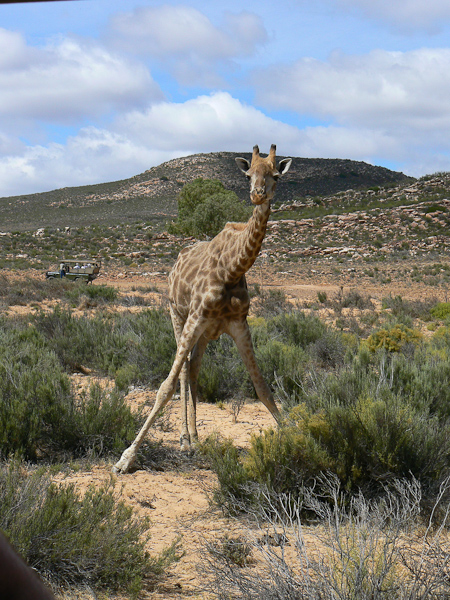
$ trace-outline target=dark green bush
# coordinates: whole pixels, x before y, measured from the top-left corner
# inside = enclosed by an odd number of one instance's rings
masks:
[[[344,360],[346,352],[346,347],[342,335],[335,331],[328,329],[309,347],[309,353],[322,368],[335,368],[344,364]]]
[[[278,493],[293,493],[297,495],[303,483],[311,481],[318,473],[331,469],[334,465],[326,450],[312,433],[318,426],[320,422],[326,430],[326,424],[321,415],[317,417],[308,415],[308,422],[314,420],[315,426],[309,430],[308,425],[300,427],[296,424],[286,423],[278,429],[268,429],[257,435],[252,436],[249,452],[243,460],[243,464],[248,481],[256,482]],[[306,417],[305,411],[302,417]]]
[[[54,351],[60,360],[63,367],[76,372],[82,366],[97,370],[105,375],[111,366],[114,370],[125,360],[127,348],[125,336],[114,330],[114,316],[75,317],[70,310],[64,310],[56,306],[51,313],[41,313],[35,317],[36,328],[43,333],[47,340],[49,345]]]
[[[245,487],[249,480],[248,476],[242,463],[239,451],[233,444],[231,439],[224,439],[216,435],[211,435],[202,442],[199,446],[199,451],[203,454],[210,460],[212,469],[216,472],[219,482],[219,486],[213,490],[213,499],[215,503],[222,507],[226,507],[229,512],[239,512],[239,508],[233,504],[235,498],[239,498],[249,502],[252,495]]]
[[[102,374],[114,376],[118,373],[121,386],[137,383],[155,384],[163,380],[169,372],[176,350],[175,340],[170,319],[167,313],[161,310],[146,310],[136,314],[125,313],[123,314],[87,316],[76,317],[69,311],[62,310],[57,307],[50,313],[42,313],[36,317],[36,326],[46,337],[51,348],[55,351],[64,367],[73,370],[79,370],[80,366],[88,367]]]
[[[386,482],[393,479],[414,476],[424,486],[424,490],[429,489],[432,483],[440,480],[449,474],[450,460],[450,424],[441,422],[435,417],[424,414],[390,395],[383,399],[363,398],[353,407],[333,406],[326,412],[326,418],[329,434],[328,440],[319,430],[320,440],[325,447],[334,464],[333,470],[348,490],[354,492],[361,488],[369,493],[380,494]]]
[[[302,380],[305,367],[308,359],[306,353],[302,348],[295,345],[288,345],[276,339],[270,339],[263,343],[258,341],[256,349],[256,357],[261,370],[265,379],[271,387],[280,386],[288,393],[292,393],[298,388],[298,382]]]
[[[250,209],[239,199],[235,193],[226,189],[220,181],[199,178],[185,185],[178,196],[178,219],[172,226],[172,230],[179,233],[200,237],[206,236],[212,237],[221,231],[228,221],[235,221],[240,222],[249,220]]]
[[[119,367],[127,363],[135,366],[137,375],[131,382],[144,384],[159,385],[167,376],[171,368],[176,352],[176,344],[171,321],[167,312],[161,309],[150,309],[134,314],[116,315],[113,322],[114,332],[118,335],[125,336],[127,348],[125,361],[118,363]]]
[[[317,318],[298,311],[288,313],[281,313],[266,319],[259,317],[250,319],[250,326],[255,347],[256,358],[265,379],[270,387],[281,386],[287,394],[294,393],[303,377],[305,366],[311,358],[322,365],[333,366],[343,361],[344,347],[341,334],[331,331]],[[250,377],[244,366],[233,341],[227,336],[222,336],[218,341],[208,345],[199,378],[200,391],[204,398],[210,401],[225,400],[239,393],[250,395],[255,394]]]
[[[270,429],[252,437],[249,451],[243,458],[234,452],[230,441],[209,454],[215,457],[212,463],[217,473],[220,488],[215,495],[215,501],[229,509],[235,498],[249,502],[253,497],[248,491],[255,482],[277,494],[287,493],[295,497],[301,494],[302,486],[310,484],[323,472],[335,473],[348,493],[353,494],[362,489],[367,494],[374,496],[382,494],[387,483],[398,478],[414,477],[421,482],[425,494],[450,473],[450,424],[439,422],[438,417],[428,417],[392,397],[378,400],[369,397],[362,399],[352,406],[333,406],[315,413],[300,405],[292,410],[287,420],[278,430]]]
[[[317,317],[300,311],[294,311],[287,313],[285,312],[267,320],[267,333],[269,338],[280,339],[283,343],[297,346],[304,349],[322,337],[327,330],[327,325]]]
[[[91,485],[82,496],[77,493],[73,484],[54,484],[43,469],[29,475],[20,464],[13,464],[9,467],[0,467],[0,528],[29,565],[52,583],[64,586],[89,585],[95,590],[125,591],[136,598],[141,589],[144,579],[154,579],[162,574],[176,557],[176,549],[174,545],[159,556],[153,557],[146,552],[145,546],[149,538],[149,520],[134,516],[133,509],[125,505],[116,491],[112,480],[97,488]]]
[[[136,422],[122,396],[114,391],[108,394],[97,385],[79,399],[75,397],[69,379],[62,369],[55,354],[48,348],[44,336],[31,326],[22,328],[18,325],[13,329],[6,327],[0,328],[0,456],[6,457],[19,452],[27,459],[34,459],[58,452],[69,452],[79,455],[94,451],[98,453],[116,452],[125,447],[134,436]]]
[[[382,308],[391,310],[392,315],[399,319],[407,317],[418,318],[425,320],[429,320],[429,316],[430,310],[435,303],[435,300],[408,300],[404,299],[399,295],[393,296],[391,295],[382,299]]]
[[[46,299],[53,299],[57,298],[62,299],[66,298],[67,293],[71,291],[73,283],[68,281],[48,279],[50,280],[30,278],[10,278],[5,275],[0,275],[0,298],[2,302],[8,305],[25,305],[34,302],[41,302]]]

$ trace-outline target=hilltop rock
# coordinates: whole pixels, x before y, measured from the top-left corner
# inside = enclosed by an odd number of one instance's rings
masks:
[[[277,202],[283,202],[301,196],[327,195],[351,188],[355,189],[409,180],[414,181],[402,173],[391,171],[383,167],[374,166],[363,162],[339,159],[313,159],[296,157],[293,161],[290,171],[279,181],[276,194]],[[248,182],[236,168],[235,159],[239,155],[251,161],[251,153],[216,152],[207,154],[198,154],[169,161],[151,169],[136,178],[140,180],[135,189],[152,196],[163,196],[175,198],[180,186],[199,178],[220,180],[227,189],[231,189],[241,198],[247,200],[249,195]],[[280,156],[278,161],[286,157]]]

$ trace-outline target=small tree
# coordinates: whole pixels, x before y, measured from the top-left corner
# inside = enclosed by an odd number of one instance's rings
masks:
[[[198,237],[213,237],[218,234],[228,221],[247,221],[251,210],[237,196],[234,192],[226,189],[220,181],[200,178],[185,185],[178,196],[178,220],[172,225],[172,230],[183,234]]]

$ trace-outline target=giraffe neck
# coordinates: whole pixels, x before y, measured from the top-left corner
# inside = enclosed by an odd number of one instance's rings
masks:
[[[248,271],[255,261],[260,251],[266,231],[267,223],[270,213],[270,202],[268,201],[260,205],[255,206],[252,216],[245,227],[236,237],[230,248],[229,257],[225,268],[228,274],[227,283],[232,283],[236,282]]]

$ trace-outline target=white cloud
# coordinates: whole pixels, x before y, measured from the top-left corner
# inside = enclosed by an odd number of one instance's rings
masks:
[[[259,73],[256,78],[259,102],[274,107],[288,109],[322,118],[334,119],[340,124],[398,131],[439,132],[450,130],[450,79],[448,75],[448,67],[450,63],[450,49],[425,49],[401,53],[376,50],[364,56],[351,56],[336,52],[332,54],[327,62],[309,58],[301,59],[291,66],[274,68]]]
[[[361,160],[372,163],[373,157],[382,154],[387,160],[402,151],[397,140],[387,134],[369,129],[328,126],[318,126],[316,127],[308,127],[299,132],[299,145],[302,156],[321,158],[347,158],[355,160]]]
[[[275,142],[280,135],[292,141],[296,136],[296,128],[270,118],[254,107],[244,104],[224,91],[206,96],[202,96],[179,104],[163,103],[153,105],[146,111],[132,111],[119,121],[117,126],[121,132],[126,133],[141,143],[167,150],[171,148],[177,148],[181,151],[191,150],[196,152],[218,150],[251,149],[255,143],[259,143],[261,148]]]
[[[27,47],[23,37],[0,28],[0,116],[8,121],[14,118],[40,119],[51,122],[72,123],[77,119],[96,117],[112,110],[141,105],[151,99],[160,100],[163,94],[143,65],[110,53],[100,46],[71,38],[60,39],[42,48]]]
[[[214,86],[221,80],[210,66],[216,63],[230,63],[233,59],[252,55],[258,46],[265,43],[268,37],[260,16],[244,11],[238,14],[225,13],[223,22],[219,27],[215,25],[203,14],[194,8],[187,6],[175,6],[165,5],[156,7],[139,7],[132,12],[118,15],[111,20],[109,38],[112,44],[127,51],[146,55],[163,62],[182,83],[194,85],[199,84]]]
[[[361,12],[371,18],[375,18],[404,31],[411,30],[421,30],[436,31],[441,28],[442,22],[450,19],[450,3],[446,0],[409,0],[338,0],[338,4],[347,8],[354,9]]]
[[[23,68],[29,56],[29,52],[24,39],[19,33],[10,31],[0,28],[0,68],[2,71],[20,68]]]
[[[23,148],[21,153],[3,157],[0,163],[0,196],[17,195],[57,189],[62,187],[98,183],[116,180],[145,170],[157,158],[150,148],[142,147],[125,137],[109,131],[88,127],[80,131],[77,136],[70,137],[65,145],[52,143],[45,146],[30,146]]]

